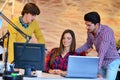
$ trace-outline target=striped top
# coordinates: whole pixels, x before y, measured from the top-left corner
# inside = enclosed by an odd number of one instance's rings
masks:
[[[116,44],[114,36],[114,33],[112,29],[105,25],[100,24],[100,26],[96,36],[94,37],[92,33],[87,33],[88,37],[87,38],[87,42],[82,46],[77,49],[76,48],[76,52],[80,52],[79,53],[88,49],[94,44],[95,47],[98,54],[98,57],[100,57],[99,64],[99,71],[103,65],[104,66],[105,66],[112,62],[114,60],[119,58],[119,55],[116,48]]]

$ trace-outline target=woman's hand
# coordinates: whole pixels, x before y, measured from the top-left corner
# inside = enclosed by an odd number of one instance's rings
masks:
[[[56,70],[56,74],[61,75],[66,75],[66,71],[65,71],[58,69]]]
[[[62,75],[66,75],[66,71],[63,71],[59,69],[52,69],[54,70],[50,69],[49,72],[49,73],[53,74]]]
[[[48,72],[51,74],[56,74],[56,70],[51,69],[50,68]]]

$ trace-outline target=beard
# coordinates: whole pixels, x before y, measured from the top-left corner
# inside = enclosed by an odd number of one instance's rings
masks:
[[[86,30],[90,33],[95,33],[96,31],[96,27],[95,25],[93,29],[88,29]]]

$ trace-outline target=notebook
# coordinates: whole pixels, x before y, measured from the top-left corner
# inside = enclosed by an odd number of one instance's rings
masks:
[[[71,77],[76,78],[74,77],[79,78],[97,78],[98,68],[98,64],[99,58],[98,57],[84,56],[69,56],[68,63],[68,65],[66,77],[70,78],[68,77],[73,78]]]

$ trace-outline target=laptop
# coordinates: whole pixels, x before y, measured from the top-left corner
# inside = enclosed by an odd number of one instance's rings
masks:
[[[72,77],[75,78],[97,78],[98,69],[98,65],[99,57],[84,56],[74,56],[70,55],[68,59],[68,64],[67,73],[65,77],[72,78]]]

